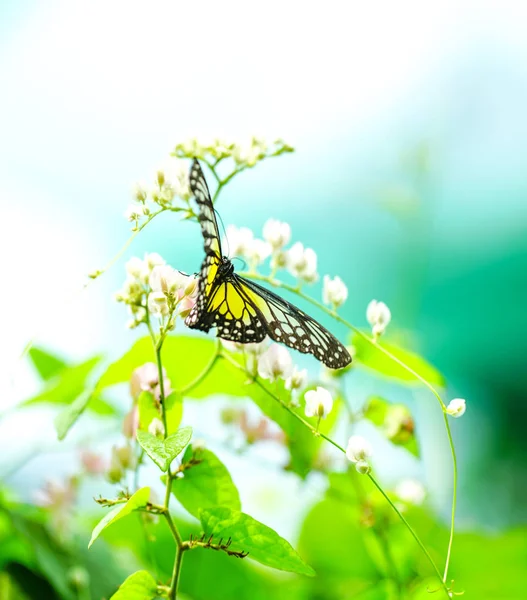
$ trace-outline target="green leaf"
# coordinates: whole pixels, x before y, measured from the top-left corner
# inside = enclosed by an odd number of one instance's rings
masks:
[[[204,370],[216,351],[216,346],[213,340],[191,336],[176,335],[165,338],[162,350],[163,364],[165,368],[173,389],[183,389],[198,377]],[[134,370],[146,363],[155,361],[155,354],[150,336],[138,340],[127,353],[110,365],[99,381],[98,390],[120,383],[129,382]]]
[[[120,504],[107,513],[94,529],[88,546],[89,549],[105,528],[109,527],[113,523],[123,518],[133,512],[133,511],[143,507],[148,503],[150,495],[150,487],[143,487],[135,492],[126,503]]]
[[[432,385],[436,385],[441,387],[445,387],[445,380],[441,373],[417,354],[403,349],[395,345],[383,341],[379,341],[375,344],[371,344],[359,335],[354,335],[352,343],[356,351],[355,359],[358,363],[387,377],[396,379],[407,384],[412,384],[420,382],[416,377],[389,357],[384,354],[377,346],[379,346],[385,349]]]
[[[195,399],[200,399],[218,395],[225,395],[233,397],[247,397],[249,388],[247,375],[235,366],[226,360],[219,358],[205,378],[197,385],[184,394],[185,396]]]
[[[414,455],[419,456],[419,448],[415,434],[415,424],[411,414],[408,408],[401,404],[392,404],[379,397],[372,397],[368,401],[365,407],[364,414],[365,418],[369,420],[381,429],[386,438],[396,445],[404,447]]]
[[[162,420],[162,414],[160,405],[151,392],[144,391],[140,394],[138,399],[139,421],[139,429],[147,432],[150,425],[154,419]],[[165,400],[165,406],[168,434],[172,433],[176,431],[181,421],[183,413],[183,405],[181,395],[177,392],[172,392]]]
[[[169,469],[171,463],[180,453],[189,442],[192,436],[192,427],[184,427],[165,438],[159,438],[146,431],[137,431],[137,440],[146,453],[164,473]]]
[[[356,486],[360,487],[362,483],[358,480],[361,476],[353,472],[349,473],[330,474],[330,487],[326,494],[326,498],[314,506],[309,512],[302,525],[298,546],[306,560],[316,569],[317,577],[314,584],[319,593],[313,592],[313,597],[330,598],[343,598],[342,590],[346,590],[345,598],[363,597],[359,593],[380,578],[376,558],[371,555],[366,539],[368,531],[361,523],[361,505],[356,493]]]
[[[119,590],[112,596],[110,600],[151,600],[157,596],[157,584],[153,577],[146,571],[142,570],[130,575],[119,588]]]
[[[69,430],[74,424],[82,413],[83,413],[91,398],[91,392],[83,392],[69,405],[54,418],[54,423],[57,434],[59,440],[63,440],[66,436]]]
[[[96,356],[81,364],[63,368],[60,372],[48,381],[43,391],[33,397],[22,402],[20,406],[30,406],[43,403],[48,404],[70,404],[76,400],[87,388],[87,381],[89,376],[100,360],[100,356]],[[114,407],[97,395],[94,395],[87,406],[91,411],[101,415],[112,415],[116,414]]]
[[[48,380],[55,376],[67,366],[66,362],[54,355],[38,347],[33,346],[29,350],[28,355],[41,378],[44,380]]]
[[[314,570],[306,564],[288,542],[282,538],[272,529],[241,512],[225,507],[218,507],[201,510],[200,519],[206,538],[212,537],[212,543],[219,543],[219,539],[232,540],[228,550],[240,552],[249,552],[250,557],[260,563],[276,569],[293,572],[310,576],[315,576]]]
[[[238,491],[226,467],[213,452],[207,449],[200,449],[194,452],[189,445],[182,460],[182,466],[189,465],[188,468],[184,468],[182,477],[175,478],[172,483],[172,493],[189,513],[198,519],[200,509],[219,506],[226,507],[236,510],[242,510]],[[192,459],[199,461],[199,464],[192,464]]]

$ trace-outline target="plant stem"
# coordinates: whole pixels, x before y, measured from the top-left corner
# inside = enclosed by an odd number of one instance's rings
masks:
[[[457,458],[446,411],[446,407],[440,395],[437,391],[428,381],[382,346],[374,339],[366,335],[358,328],[353,325],[334,311],[329,309],[321,303],[305,294],[297,287],[292,286],[272,278],[253,273],[247,272],[242,274],[248,278],[266,282],[274,287],[286,289],[307,301],[333,318],[337,321],[344,325],[368,343],[374,347],[412,375],[419,381],[433,394],[440,404],[443,415],[451,452],[453,467],[453,490],[451,516],[450,532],[444,574],[442,578],[443,583],[447,580],[452,547],[455,530],[455,518],[457,499],[457,485],[458,477]]]
[[[182,396],[187,393],[198,385],[209,373],[211,371],[220,355],[221,349],[220,343],[218,339],[216,350],[209,362],[198,376],[185,387],[183,389],[179,390],[179,394]]]
[[[345,449],[325,434],[316,431],[314,427],[270,390],[235,360],[226,354],[222,354],[221,357],[227,360],[237,368],[244,372],[257,385],[312,432],[314,436],[319,436],[323,438],[343,453],[345,454]],[[439,570],[426,548],[417,535],[411,526],[370,473],[369,478],[385,498],[421,548],[438,576],[442,586],[448,594],[448,590]]]
[[[172,482],[172,476],[169,468],[167,473],[166,480],[165,498],[163,508],[163,513],[176,543],[176,548],[173,571],[168,596],[168,600],[175,600],[177,596],[177,590],[185,545],[179,532],[170,514],[169,508]],[[160,391],[160,398],[162,417],[164,428],[164,439],[168,434],[163,371],[161,353],[164,340],[166,336],[166,332],[162,333],[157,341],[151,329],[150,329],[155,352],[158,370],[158,375]]]
[[[380,485],[372,475],[368,473],[368,477],[390,505],[407,528],[427,558],[438,577],[441,583],[441,587],[450,599],[449,590],[444,581],[439,570],[428,551],[406,519],[384,491]]]

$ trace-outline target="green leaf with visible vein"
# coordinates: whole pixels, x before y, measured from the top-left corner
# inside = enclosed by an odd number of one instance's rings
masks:
[[[187,426],[181,428],[176,432],[164,438],[157,437],[146,431],[137,431],[137,440],[146,453],[164,473],[168,470],[172,461],[177,457],[189,442],[192,436],[192,428]]]
[[[214,453],[207,449],[201,449],[194,451],[190,445],[186,451],[182,461],[183,467],[193,459],[198,462],[183,470],[182,476],[172,480],[172,493],[189,513],[197,518],[201,509],[220,506],[238,510],[242,510],[238,491],[227,469]]]
[[[123,518],[139,508],[145,507],[149,501],[150,493],[150,487],[143,487],[133,494],[126,503],[119,504],[103,517],[103,519],[97,524],[92,533],[92,534],[88,547],[89,549],[105,528],[109,527],[113,523]]]
[[[306,564],[289,543],[272,529],[244,513],[224,507],[203,509],[199,515],[206,538],[212,537],[211,543],[219,543],[221,538],[225,542],[230,539],[229,550],[240,552],[248,552],[250,557],[256,561],[273,568],[310,576],[315,576],[314,570]]]
[[[157,584],[153,577],[148,572],[143,570],[130,575],[121,585],[116,593],[111,596],[110,600],[151,600],[157,597]]]

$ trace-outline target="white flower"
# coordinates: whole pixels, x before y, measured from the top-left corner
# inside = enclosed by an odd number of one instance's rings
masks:
[[[226,230],[226,236],[223,241],[223,245],[228,249],[228,254],[230,257],[241,256],[249,256],[250,251],[254,238],[253,232],[248,228],[244,227],[238,228],[233,225],[229,225]]]
[[[336,276],[332,279],[325,274],[323,282],[323,302],[328,305],[332,305],[336,308],[342,305],[346,300],[348,296],[348,290],[346,286],[343,282],[340,277]]]
[[[142,260],[137,257],[133,257],[125,264],[125,269],[127,273],[130,277],[140,281],[145,281],[148,276],[148,267],[146,263]],[[129,283],[133,285],[133,279]]]
[[[446,412],[451,416],[455,418],[459,418],[465,413],[466,409],[466,400],[457,398],[452,400],[451,400],[447,407]]]
[[[253,167],[257,162],[261,156],[262,152],[261,148],[257,145],[251,143],[250,145],[240,145],[236,144],[233,149],[232,155],[236,163],[240,165],[244,165],[249,167]]]
[[[148,432],[153,435],[157,437],[159,436],[163,436],[165,432],[164,426],[160,419],[154,418],[151,422],[148,428]]]
[[[370,443],[364,438],[360,436],[351,436],[348,441],[348,444],[346,450],[346,455],[348,459],[352,462],[357,463],[361,461],[366,462],[368,461],[372,454],[372,449]]]
[[[293,369],[293,364],[291,356],[287,349],[280,345],[276,344],[272,344],[258,359],[258,373],[262,378],[274,381],[279,378],[286,379],[291,376]]]
[[[309,417],[315,416],[321,418],[325,418],[331,412],[333,405],[333,400],[329,391],[322,387],[318,386],[315,390],[310,390],[305,393],[305,415]]]
[[[399,482],[395,488],[396,495],[404,502],[415,505],[420,505],[423,503],[426,493],[424,486],[420,482],[413,479],[406,479]]]
[[[130,204],[124,213],[128,221],[132,222],[137,220],[141,218],[143,214],[143,209],[141,205],[135,204]]]
[[[149,284],[153,292],[160,292],[166,295],[168,294],[175,295],[176,291],[185,289],[188,277],[168,265],[160,265],[154,267],[149,278]]]
[[[266,242],[262,240],[254,238],[247,249],[246,256],[250,260],[252,265],[255,266],[261,264],[271,253],[272,249],[270,245]]]
[[[301,389],[305,387],[307,382],[307,369],[299,370],[295,366],[291,375],[291,376],[286,379],[285,385],[286,389],[291,390]]]
[[[136,201],[142,204],[146,201],[147,195],[147,185],[143,182],[136,182],[133,187],[133,195]]]
[[[169,308],[166,295],[162,292],[151,292],[148,297],[148,309],[151,314],[159,317],[168,315],[170,311]]]
[[[144,261],[148,267],[151,272],[156,266],[160,266],[165,265],[165,261],[159,254],[154,252],[155,253],[146,253],[145,256]]]
[[[278,250],[280,249],[289,243],[291,236],[291,229],[289,224],[274,219],[270,219],[264,224],[263,231],[263,238],[272,246],[273,250]]]
[[[304,248],[303,243],[297,242],[287,251],[287,266],[290,272],[295,276],[310,282],[316,281],[317,277],[317,255],[311,248]]]
[[[368,462],[364,460],[360,460],[355,463],[355,467],[358,473],[362,474],[366,474],[370,472],[371,468]]]
[[[385,303],[372,300],[368,305],[366,313],[367,319],[372,327],[373,336],[377,337],[383,334],[391,319],[391,312]]]

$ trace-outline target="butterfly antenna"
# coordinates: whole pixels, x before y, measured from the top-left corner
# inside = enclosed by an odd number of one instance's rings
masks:
[[[240,261],[242,264],[243,265],[242,270],[246,270],[247,266],[247,264],[245,260],[239,257],[234,257],[232,260],[232,262],[236,261]]]
[[[214,212],[216,216],[217,220],[220,223],[222,232],[223,232],[223,237],[225,241],[227,248],[226,256],[230,256],[230,254],[229,241],[226,233],[226,229],[224,225],[223,221],[217,210],[214,207]]]

